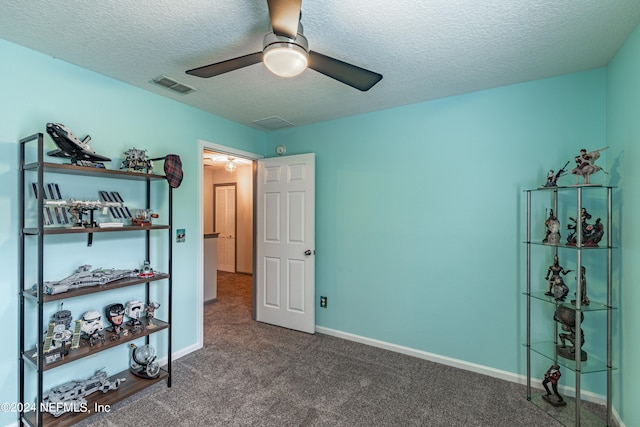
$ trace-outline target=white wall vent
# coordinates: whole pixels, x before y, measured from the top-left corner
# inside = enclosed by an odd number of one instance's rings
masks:
[[[294,127],[294,124],[276,116],[271,117],[257,120],[253,121],[253,123],[264,128],[272,130],[280,129],[290,127]]]
[[[191,87],[177,81],[167,76],[162,75],[152,80],[157,84],[182,94],[187,94],[191,92],[195,91],[195,89]]]

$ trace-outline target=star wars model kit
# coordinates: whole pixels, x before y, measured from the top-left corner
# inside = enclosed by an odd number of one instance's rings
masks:
[[[47,412],[56,418],[68,412],[83,412],[88,410],[86,396],[98,391],[105,393],[118,388],[122,382],[126,381],[126,378],[121,378],[110,380],[106,371],[100,370],[86,380],[73,380],[54,387],[47,391],[43,396],[42,403]]]
[[[46,123],[46,130],[58,148],[47,153],[50,156],[70,159],[71,164],[81,166],[103,168],[106,166],[101,162],[110,162],[110,158],[98,154],[88,145],[92,138],[88,135],[82,140],[76,137],[65,125],[58,123]]]
[[[160,366],[156,359],[157,359],[155,348],[149,344],[138,347],[131,342],[130,346],[132,350],[130,358],[130,371],[136,376],[147,379],[157,378],[160,373]]]

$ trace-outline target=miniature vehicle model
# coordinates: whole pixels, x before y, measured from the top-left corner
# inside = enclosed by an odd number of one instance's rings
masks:
[[[154,271],[150,266],[150,265],[149,261],[144,261],[143,267],[142,268],[139,274],[139,277],[144,278],[152,277],[156,276]]]
[[[148,226],[152,225],[152,220],[157,218],[160,216],[149,209],[140,209],[136,211],[136,217],[131,219],[131,224],[141,226]]]
[[[156,360],[157,358],[154,347],[150,345],[145,345],[138,347],[133,343],[129,345],[132,349],[130,365],[130,371],[137,376],[149,379],[158,377],[160,370],[160,366]]]
[[[146,173],[151,174],[153,171],[153,162],[148,157],[146,153],[147,150],[132,148],[124,152],[125,156],[126,156],[121,165],[120,169],[126,169],[129,171],[144,172],[146,168]]]
[[[86,380],[74,380],[52,388],[44,394],[42,402],[44,406],[51,415],[58,417],[66,412],[73,411],[79,412],[88,410],[85,397],[97,391],[107,392],[118,388],[120,384],[126,380],[125,378],[117,379],[110,381],[105,370],[99,370],[93,376]]]
[[[104,165],[100,162],[111,161],[110,158],[98,154],[88,145],[91,138],[88,134],[81,142],[65,125],[57,123],[47,123],[46,128],[47,133],[50,135],[54,142],[59,148],[46,153],[51,156],[66,158],[70,158],[73,165],[91,166],[104,168]]]
[[[71,331],[72,315],[69,310],[60,310],[53,314],[52,322],[48,325],[43,348],[45,355],[45,364],[53,363],[61,359],[68,354],[67,343],[71,343],[71,348],[77,348],[80,334],[80,325],[77,321],[73,332]]]
[[[139,270],[96,269],[91,271],[91,265],[83,265],[78,267],[75,273],[59,281],[50,281],[44,282],[43,291],[47,294],[51,295],[66,292],[73,289],[92,286],[103,285],[121,279],[131,277],[137,277]],[[33,285],[32,289],[37,291],[37,285]]]

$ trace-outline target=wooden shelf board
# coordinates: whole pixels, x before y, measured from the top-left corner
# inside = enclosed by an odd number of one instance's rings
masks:
[[[128,278],[122,279],[102,285],[84,287],[61,293],[52,295],[46,294],[43,295],[43,301],[44,303],[71,298],[78,296],[96,293],[124,287],[132,286],[138,284],[157,281],[169,278],[169,275],[165,273],[156,273],[155,277],[147,278]],[[37,300],[37,292],[32,290],[25,290],[24,295]]]
[[[169,229],[169,225],[152,225],[150,226],[134,226],[112,227],[106,227],[102,228],[98,227],[84,228],[60,227],[44,227],[42,232],[46,235],[53,234],[84,234],[108,232],[136,231]],[[27,235],[37,235],[39,230],[35,227],[31,227],[29,228],[24,228],[23,232]]]
[[[122,336],[118,339],[111,340],[111,337],[118,335],[105,329],[105,342],[96,344],[93,347],[89,345],[87,340],[81,339],[81,346],[77,349],[68,349],[69,353],[64,358],[52,363],[43,365],[43,372],[74,361],[123,344],[152,334],[169,328],[169,324],[156,318],[154,320],[155,328],[147,328],[148,320],[146,317],[140,318],[143,328],[142,332],[134,334],[130,332],[126,337]],[[37,349],[32,349],[24,352],[24,360],[28,361],[37,367]],[[130,328],[125,325],[128,330]]]
[[[98,391],[86,397],[87,403],[87,412],[66,413],[56,418],[48,413],[43,413],[43,426],[67,427],[77,423],[97,413],[95,410],[97,405],[103,405],[102,407],[108,407],[143,390],[152,385],[169,378],[169,373],[163,368],[158,378],[152,379],[144,379],[136,376],[127,370],[114,375],[109,378],[113,381],[118,378],[125,378],[126,380],[119,385],[118,389],[109,391],[105,393]],[[36,412],[25,413],[24,419],[30,426],[36,426]]]
[[[160,180],[167,178],[163,175],[153,174],[101,168],[78,166],[70,164],[63,164],[44,162],[42,165],[45,172],[79,175],[82,176],[88,176],[116,178],[131,180]],[[24,164],[24,170],[29,171],[34,171],[38,169],[38,162]]]

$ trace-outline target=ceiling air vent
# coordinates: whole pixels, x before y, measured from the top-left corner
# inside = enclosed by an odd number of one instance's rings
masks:
[[[186,94],[195,91],[195,89],[166,76],[163,75],[153,79],[153,82],[157,84],[182,94]]]
[[[295,125],[283,119],[276,116],[266,118],[253,121],[253,123],[267,129],[273,130],[285,128],[290,127],[294,127]]]

